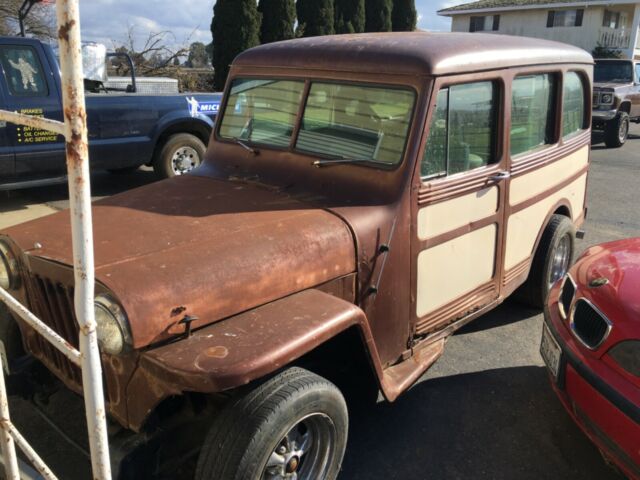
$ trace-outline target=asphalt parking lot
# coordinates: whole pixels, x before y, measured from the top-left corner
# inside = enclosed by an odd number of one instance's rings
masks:
[[[466,327],[449,340],[444,356],[415,386],[394,404],[379,403],[371,406],[352,405],[349,444],[341,478],[349,480],[416,479],[619,479],[618,475],[606,466],[597,450],[570,420],[553,394],[538,350],[542,325],[542,315],[511,301]],[[634,125],[628,142],[622,149],[606,150],[598,134],[594,136],[588,203],[589,215],[585,227],[587,237],[578,243],[578,251],[600,242],[640,235],[640,194],[637,183],[640,171],[640,127]],[[14,420],[59,475],[66,479],[88,478],[87,460],[73,453],[68,445],[57,437],[39,417],[31,415],[21,399],[12,398]],[[0,194],[0,228],[66,207],[66,185]],[[93,194],[102,197],[156,180],[152,172],[142,171],[116,177],[106,173],[93,175]],[[66,420],[63,426],[77,432],[82,411],[73,406],[76,402],[54,396],[48,408]]]

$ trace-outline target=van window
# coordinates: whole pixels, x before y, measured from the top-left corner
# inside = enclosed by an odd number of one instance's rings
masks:
[[[535,150],[541,146],[554,142],[555,111],[554,106],[555,77],[549,74],[538,74],[518,77],[513,81],[512,88],[510,144],[510,151],[512,156]]]
[[[238,139],[259,144],[283,148],[288,147],[292,135],[304,88],[304,81],[290,81],[271,79],[266,80],[250,79],[235,79],[232,84],[229,97],[219,131],[221,137],[229,139]]]
[[[569,136],[583,129],[585,124],[584,85],[582,80],[578,73],[574,72],[569,72],[565,75],[563,91],[563,137]]]
[[[318,82],[311,85],[296,146],[298,150],[330,157],[360,160],[391,166],[401,162],[407,140],[416,94],[410,90],[390,87]]]
[[[37,54],[33,48],[28,46],[9,46],[0,48],[0,62],[5,73],[8,88],[11,95],[16,96],[42,97],[48,95],[48,90],[45,77],[39,60]]]
[[[485,81],[451,86],[438,92],[435,111],[432,116],[429,135],[421,167],[422,177],[433,177],[464,172],[495,162],[496,158],[497,116],[498,90],[495,82]]]

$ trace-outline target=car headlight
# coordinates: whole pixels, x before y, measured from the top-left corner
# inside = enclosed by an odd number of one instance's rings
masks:
[[[9,248],[5,243],[0,242],[0,287],[6,290],[17,288],[19,283],[18,264],[16,259]]]
[[[98,295],[95,300],[95,318],[97,326],[97,333],[98,341],[101,351],[113,355],[117,355],[123,353],[131,344],[131,339],[127,317],[122,307],[108,295]]]
[[[614,96],[613,93],[601,93],[600,98],[600,104],[613,104],[614,100]]]
[[[636,340],[628,340],[616,344],[608,353],[622,369],[635,376],[640,377],[640,341]]]

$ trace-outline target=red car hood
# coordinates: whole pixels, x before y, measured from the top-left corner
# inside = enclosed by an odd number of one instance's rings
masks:
[[[195,176],[186,176],[146,186],[96,203],[93,208],[95,247],[96,279],[118,297],[128,315],[135,347],[142,347],[175,333],[176,323],[187,314],[200,318],[193,324],[195,328],[320,284],[355,271],[355,250],[353,238],[346,224],[333,214],[321,209],[311,208],[276,191],[259,186]],[[23,251],[32,249],[36,241],[43,247],[28,253],[66,265],[72,264],[71,237],[68,211],[10,228],[4,232]]]
[[[613,321],[619,324],[631,324],[640,337],[640,237],[602,244],[589,248],[576,264],[576,279],[583,293],[607,315]],[[605,277],[609,282],[602,286],[590,286],[591,282]]]

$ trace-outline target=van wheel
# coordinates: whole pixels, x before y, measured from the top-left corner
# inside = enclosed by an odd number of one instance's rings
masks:
[[[616,117],[605,124],[604,133],[604,137],[605,145],[609,148],[618,148],[625,144],[628,137],[630,123],[629,116],[626,112],[619,112]]]
[[[535,308],[543,308],[549,291],[554,283],[565,276],[572,262],[575,248],[575,227],[568,217],[562,215],[554,214],[544,230],[537,250],[534,256],[529,276],[527,280],[518,293],[521,300]]]
[[[170,178],[188,173],[202,164],[206,150],[206,146],[199,138],[191,134],[181,133],[170,136],[161,149],[153,163],[154,170],[158,177],[162,179]]]
[[[273,377],[236,399],[217,416],[207,436],[199,457],[195,476],[196,480],[258,480],[267,479],[334,480],[338,475],[346,446],[348,427],[348,415],[345,401],[339,390],[327,380],[301,368],[292,367]]]

